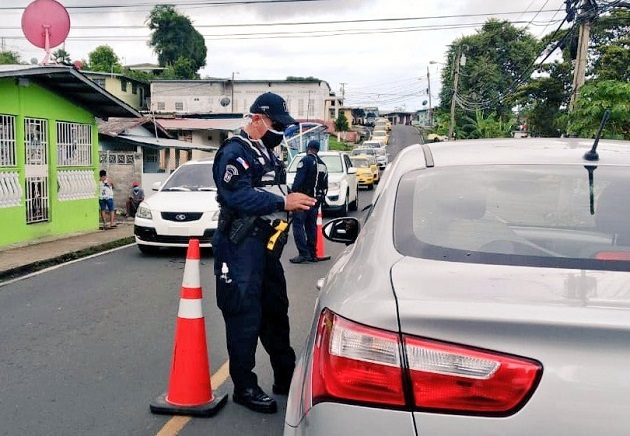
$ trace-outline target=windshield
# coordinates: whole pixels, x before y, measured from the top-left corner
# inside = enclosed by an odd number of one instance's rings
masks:
[[[359,155],[364,154],[371,155],[375,155],[376,153],[375,149],[369,148],[357,148],[352,151],[352,155]]]
[[[163,186],[161,191],[198,191],[217,190],[213,179],[212,170],[212,164],[191,164],[180,166],[172,175]]]
[[[376,131],[373,133],[373,137],[386,137],[387,135],[387,133],[383,131]]]
[[[572,268],[630,270],[630,203],[625,200],[630,188],[630,179],[626,168],[599,167],[593,172],[592,183],[589,182],[589,171],[583,166],[546,166],[487,166],[421,170],[405,175],[401,180],[397,194],[395,213],[395,244],[401,253],[410,256],[464,262]]]
[[[367,168],[369,167],[369,163],[367,159],[352,157],[351,160],[354,167],[363,168]]]
[[[341,160],[341,155],[337,154],[332,154],[328,155],[324,154],[317,155],[323,160],[327,167],[327,173],[343,173],[343,168]],[[287,169],[287,173],[295,173],[297,170],[297,165],[306,154],[297,154],[293,159]]]

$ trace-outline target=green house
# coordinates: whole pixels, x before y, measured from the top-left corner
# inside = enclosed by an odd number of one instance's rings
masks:
[[[71,66],[0,65],[0,247],[27,243],[41,239],[97,230],[99,226],[97,187],[99,166],[97,118],[104,119],[111,117],[139,117],[140,113],[103,89]]]

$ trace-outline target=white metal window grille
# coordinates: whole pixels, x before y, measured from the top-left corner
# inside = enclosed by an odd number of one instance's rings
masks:
[[[48,160],[47,152],[48,148],[47,120],[39,119],[25,118],[24,121],[25,143],[25,161],[26,165],[48,165]]]
[[[49,205],[47,177],[26,177],[26,220],[27,224],[31,224],[41,222],[49,221]]]
[[[159,154],[157,149],[146,149],[146,147],[143,153],[144,159],[145,162],[150,163],[157,163],[159,159]]]
[[[179,111],[183,111],[184,109],[184,107],[183,102],[175,102],[175,110]]]
[[[0,167],[11,167],[16,166],[16,143],[15,120],[14,116],[0,114]]]
[[[165,110],[165,102],[157,102],[157,110],[161,111]]]
[[[90,166],[92,163],[92,125],[64,122],[57,122],[57,144],[58,166]]]
[[[22,197],[23,192],[19,180],[19,176],[18,172],[0,172],[0,208],[15,207],[21,205]]]

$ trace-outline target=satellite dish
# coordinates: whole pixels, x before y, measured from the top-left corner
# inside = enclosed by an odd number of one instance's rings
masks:
[[[54,0],[35,0],[27,6],[23,13],[21,21],[21,26],[24,34],[28,41],[37,47],[45,49],[46,54],[42,63],[44,65],[48,64],[51,49],[59,45],[64,42],[69,33],[70,27],[70,18],[68,13],[64,6]]]
[[[224,107],[227,107],[230,103],[230,98],[226,97],[225,97],[220,100],[220,104]]]

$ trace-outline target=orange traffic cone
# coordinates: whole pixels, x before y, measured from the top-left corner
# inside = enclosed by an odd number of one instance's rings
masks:
[[[326,256],[324,248],[324,240],[322,227],[323,225],[323,221],[321,205],[318,210],[317,221],[317,227],[316,250],[316,256],[318,261],[322,261],[329,260],[332,256]]]
[[[196,416],[213,416],[227,401],[227,394],[217,395],[212,392],[205,329],[205,323],[202,311],[202,289],[200,283],[200,251],[198,239],[190,239],[187,254],[181,291],[177,323],[175,331],[174,347],[168,391],[150,404],[150,411],[157,414],[189,415]]]

